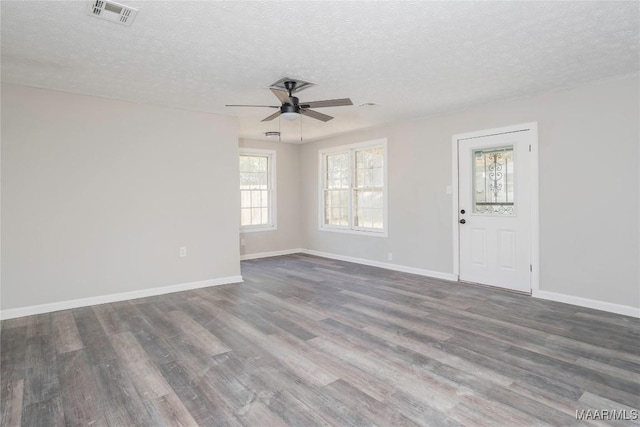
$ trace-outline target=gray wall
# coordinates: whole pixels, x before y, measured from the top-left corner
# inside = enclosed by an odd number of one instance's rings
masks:
[[[388,263],[386,254],[392,251],[394,264],[450,274],[453,268],[452,243],[452,200],[445,190],[451,182],[451,137],[455,134],[536,121],[539,125],[540,159],[540,290],[630,306],[640,307],[639,247],[640,119],[638,74],[532,98],[514,100],[476,107],[463,111],[350,134],[301,146],[303,248]],[[389,191],[389,238],[357,236],[318,230],[318,150],[325,147],[364,141],[384,137],[388,137]]]
[[[229,118],[214,115],[9,85],[2,85],[2,309],[6,309],[239,275],[238,216],[238,135],[236,122]],[[179,246],[187,246],[187,258],[178,258]]]
[[[276,157],[277,231],[246,232],[239,235],[245,241],[245,245],[240,247],[241,255],[247,255],[301,248],[300,187],[300,145],[285,143],[274,141],[262,141],[241,139],[239,145],[243,148],[263,149],[276,151]]]
[[[300,145],[240,140],[240,146],[277,150],[278,169],[278,231],[245,234],[244,254],[302,248],[384,262],[392,251],[395,264],[443,273],[452,273],[451,198],[444,190],[451,182],[451,135],[538,120],[540,135],[540,196],[541,290],[631,306],[640,306],[640,174],[640,118],[638,74],[527,99],[513,100]],[[6,309],[239,275],[237,132],[235,121],[219,116],[8,85],[2,87],[2,309]],[[318,149],[384,137],[389,139],[389,238],[377,238],[318,231]],[[188,247],[187,258],[177,257],[179,245]]]

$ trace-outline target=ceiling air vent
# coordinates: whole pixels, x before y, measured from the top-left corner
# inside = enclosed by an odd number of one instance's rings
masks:
[[[139,9],[132,8],[115,2],[102,0],[94,0],[89,4],[88,14],[102,19],[128,26],[131,25]]]

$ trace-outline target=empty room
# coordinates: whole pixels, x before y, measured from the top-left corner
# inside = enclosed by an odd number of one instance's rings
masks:
[[[2,1],[1,6],[1,103],[0,426],[517,426],[640,425],[640,1],[110,1]]]

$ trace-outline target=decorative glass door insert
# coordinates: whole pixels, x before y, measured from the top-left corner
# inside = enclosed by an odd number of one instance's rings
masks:
[[[514,192],[514,171],[513,146],[499,147],[486,150],[481,149],[473,151],[473,212],[482,214],[515,215]]]

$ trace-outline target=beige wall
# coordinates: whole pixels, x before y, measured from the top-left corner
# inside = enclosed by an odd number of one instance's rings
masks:
[[[271,150],[276,151],[277,230],[271,231],[249,232],[241,233],[240,238],[244,240],[245,245],[240,247],[241,255],[247,255],[295,249],[301,248],[300,187],[300,145],[272,141],[262,141],[241,139],[239,143],[241,148],[249,148]]]
[[[540,290],[640,308],[639,245],[639,174],[640,118],[638,74],[622,78],[595,83],[556,93],[476,107],[463,111],[355,133],[301,146],[303,248],[387,263],[387,252],[393,252],[393,264],[446,273],[453,272],[452,237],[452,201],[445,188],[451,183],[451,136],[456,134],[535,121],[539,123],[540,163]],[[318,230],[318,150],[325,147],[364,141],[384,137],[388,138],[389,190],[389,238],[357,236]]]
[[[214,115],[9,85],[2,85],[2,310],[239,275],[238,219],[238,148],[237,125],[232,119]],[[178,258],[178,249],[187,246],[187,258]]]
[[[386,253],[393,252],[393,264],[444,273],[452,273],[452,200],[445,190],[451,182],[451,135],[533,121],[540,123],[540,208],[541,290],[629,306],[640,306],[640,148],[639,76],[635,75],[527,99],[513,100],[300,145],[242,140],[239,146],[277,150],[278,231],[246,233],[243,255],[301,248],[389,263]],[[6,309],[239,275],[238,142],[235,121],[219,116],[8,85],[2,85],[2,309]],[[389,238],[377,238],[318,231],[318,149],[385,137],[389,140]],[[188,246],[188,257],[178,258],[179,246]]]

